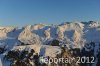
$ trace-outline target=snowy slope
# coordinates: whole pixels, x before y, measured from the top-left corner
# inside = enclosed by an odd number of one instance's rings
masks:
[[[89,21],[91,22],[66,22],[58,25],[54,25],[38,24],[25,26],[21,28],[15,27],[0,27],[0,48],[4,48],[8,51],[4,51],[6,52],[2,54],[4,55],[10,50],[15,50],[20,49],[21,51],[23,50],[30,49],[34,49],[36,53],[37,53],[42,56],[45,56],[56,57],[56,55],[61,53],[61,48],[60,48],[61,46],[65,46],[65,44],[67,49],[76,48],[80,48],[82,49],[84,47],[86,51],[91,51],[91,49],[94,49],[94,56],[96,57],[98,55],[99,51],[99,47],[98,47],[100,43],[100,24],[93,21]],[[55,39],[56,39],[60,41],[60,46],[58,47],[59,46],[51,46],[50,43]],[[89,45],[87,43],[89,43],[90,42],[94,42],[96,43],[94,48],[92,45]],[[21,44],[26,44],[24,45]],[[87,44],[87,45],[85,45],[85,44]],[[1,64],[1,60],[0,62]],[[93,65],[95,66],[95,64]]]
[[[56,55],[61,53],[61,48],[57,46],[52,46],[44,45],[40,45],[34,44],[34,45],[20,46],[14,46],[12,50],[15,50],[20,49],[20,51],[25,50],[27,50],[34,49],[36,53],[37,53],[41,56],[45,56],[56,57]]]
[[[100,36],[100,24],[93,22],[87,22],[89,23],[82,22],[78,22],[76,23],[73,22],[69,23],[63,23],[59,25],[51,25],[39,24],[33,25],[23,26],[25,27],[18,29],[20,28],[14,27],[0,27],[0,43],[2,43],[6,41],[10,41],[10,39],[13,43],[14,45],[16,41],[17,43],[17,40],[21,40],[20,41],[25,43],[27,44],[29,43],[30,45],[30,43],[34,44],[38,44],[40,43],[45,44],[46,39],[47,40],[54,39],[64,40],[64,38],[66,38],[72,42],[74,42],[74,44],[80,44],[80,41],[81,43],[83,39],[87,41],[90,41],[99,42]],[[10,42],[5,42],[8,43]]]

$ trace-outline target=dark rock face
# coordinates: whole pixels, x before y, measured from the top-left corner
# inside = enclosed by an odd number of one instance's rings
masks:
[[[59,46],[59,40],[54,39],[51,43],[52,46]]]

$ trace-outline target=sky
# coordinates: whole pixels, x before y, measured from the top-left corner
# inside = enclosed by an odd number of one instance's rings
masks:
[[[64,22],[68,22],[81,21],[91,21],[91,20],[95,21],[100,22],[100,0],[0,0],[0,26],[21,26],[28,25],[32,24],[31,25],[40,23],[47,24],[60,24]]]

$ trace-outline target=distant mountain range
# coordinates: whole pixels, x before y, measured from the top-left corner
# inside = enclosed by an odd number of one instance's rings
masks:
[[[10,52],[8,51],[14,50],[14,51],[19,49],[21,51],[25,50],[29,51],[30,49],[34,49],[36,53],[37,53],[41,56],[46,57],[46,56],[55,57],[59,54],[62,53],[62,47],[64,47],[64,49],[69,50],[77,48],[81,50],[85,49],[84,52],[91,53],[91,51],[93,51],[92,53],[95,58],[95,64],[89,65],[92,66],[98,66],[97,63],[100,62],[100,61],[96,61],[98,60],[97,56],[100,52],[100,24],[96,22],[92,21],[88,21],[90,22],[67,22],[57,25],[52,25],[54,24],[50,25],[42,24],[28,25],[21,28],[15,27],[0,27],[0,52],[1,62],[2,66],[10,66],[8,65],[15,66],[17,65],[11,65],[11,61],[4,62],[2,61],[5,56]],[[27,65],[25,66],[36,66],[35,64]],[[89,64],[85,65],[83,66],[89,66],[87,65]],[[30,60],[31,64],[33,61],[31,62]],[[77,66],[79,65],[74,65]],[[54,66],[56,66],[55,64]],[[65,66],[67,66],[66,64]],[[81,64],[80,66],[82,66]]]

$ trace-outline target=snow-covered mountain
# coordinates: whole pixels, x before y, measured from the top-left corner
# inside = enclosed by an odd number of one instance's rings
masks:
[[[90,53],[91,50],[93,50],[93,56],[95,56],[97,60],[94,60],[98,63],[97,59],[98,61],[97,55],[99,54],[100,46],[99,48],[100,44],[100,24],[96,22],[92,21],[88,21],[90,22],[66,22],[58,25],[54,25],[38,24],[25,26],[21,28],[15,27],[0,27],[0,49],[1,55],[0,53],[1,60],[2,60],[4,56],[8,54],[9,51],[14,50],[18,50],[22,51],[27,49],[28,51],[32,49],[34,49],[36,53],[37,53],[42,56],[43,56],[47,57],[45,56],[55,57],[62,52],[62,51],[61,47],[65,47],[66,51],[67,50],[78,48],[82,50],[85,49],[84,52],[86,51]],[[53,40],[55,40],[59,41],[59,47],[58,45],[56,46],[53,45]],[[3,64],[1,65],[5,66],[9,66],[8,64],[11,62],[2,62]],[[4,52],[1,52],[3,48],[5,49]],[[96,64],[92,64],[92,66],[97,66]],[[94,44],[93,46],[91,43],[92,41]],[[34,64],[32,65],[34,66]],[[28,66],[27,64],[26,66]]]

